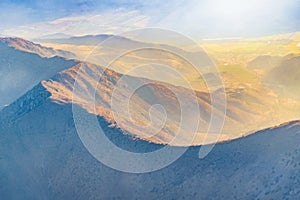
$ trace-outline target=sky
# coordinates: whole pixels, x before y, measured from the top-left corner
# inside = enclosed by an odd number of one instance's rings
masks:
[[[145,0],[101,0],[42,0],[0,0],[0,6],[1,10],[0,15],[0,34],[2,35],[23,37],[27,39],[37,38],[52,34],[61,33],[73,35],[99,34],[103,33],[118,34],[122,32],[145,27],[156,27],[174,30],[194,38],[246,37],[269,35],[294,32],[299,31],[300,25],[300,0],[185,0],[175,0],[163,1],[153,0],[149,1]]]

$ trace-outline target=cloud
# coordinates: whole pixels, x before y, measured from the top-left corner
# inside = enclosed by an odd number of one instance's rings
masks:
[[[284,32],[290,32],[299,30],[299,25],[300,25],[297,0],[278,0],[275,4],[273,0],[249,0],[245,1],[237,0],[204,0],[200,1],[196,0],[185,2],[183,2],[172,9],[172,11],[160,22],[160,26],[167,27],[186,33],[191,34],[191,36],[218,37],[252,36]]]
[[[21,5],[13,4],[5,4],[1,2],[0,3],[0,9],[1,7],[0,17],[1,21],[0,26],[0,30],[3,29],[10,27],[13,23],[16,26],[22,25],[23,24],[32,22],[32,20],[36,14],[33,9]]]
[[[149,21],[149,17],[142,15],[139,11],[135,10],[129,11],[122,9],[117,9],[104,12],[100,14],[93,14],[60,18],[46,22],[42,22],[21,26],[14,28],[4,30],[3,33],[6,35],[12,35],[22,37],[29,39],[40,37],[46,35],[57,33],[64,33],[70,35],[72,35],[101,34],[99,33],[116,34],[133,29],[145,27]]]

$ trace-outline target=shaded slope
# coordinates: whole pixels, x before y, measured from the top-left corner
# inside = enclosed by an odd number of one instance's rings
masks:
[[[110,199],[118,198],[127,199],[176,199],[180,198],[191,199],[296,199],[300,199],[300,149],[299,145],[300,139],[300,121],[292,122],[275,128],[264,130],[250,136],[225,143],[217,144],[211,153],[201,161],[198,157],[199,147],[192,147],[179,159],[168,167],[155,172],[144,174],[131,174],[119,172],[103,165],[92,157],[83,146],[75,130],[70,104],[58,104],[46,98],[42,98],[35,103],[29,100],[27,104],[21,107],[18,101],[0,112],[1,122],[15,112],[8,114],[9,109],[25,111],[17,118],[11,117],[9,121],[0,125],[0,182],[2,186],[0,190],[1,197],[5,199]],[[118,128],[114,128],[102,118],[98,117],[99,122],[105,129],[107,135],[119,146],[132,151],[151,151],[159,146],[139,140],[128,140],[128,136],[123,135]],[[28,94],[26,100],[34,96],[51,96],[41,85],[35,89],[36,93]]]
[[[0,103],[0,107],[6,104],[13,102],[14,100],[22,95],[43,79],[47,79],[55,74],[60,71],[71,67],[77,63],[72,60],[67,60],[61,57],[55,56],[51,58],[43,58],[36,54],[23,51],[9,46],[8,44],[0,42]]]

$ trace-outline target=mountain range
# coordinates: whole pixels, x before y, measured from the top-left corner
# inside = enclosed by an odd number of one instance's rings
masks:
[[[209,144],[209,140],[204,140],[212,111],[216,111],[218,118],[222,118],[221,101],[214,107],[210,105],[212,96],[206,91],[194,91],[184,87],[157,80],[123,74],[92,63],[73,59],[72,53],[52,49],[18,38],[2,38],[0,44],[0,66],[1,96],[0,105],[9,104],[0,110],[0,196],[5,199],[140,199],[255,199],[300,199],[300,161],[300,149],[298,144],[300,140],[300,121],[290,121],[291,116],[282,112],[285,120],[290,122],[277,126],[273,126],[280,120],[265,119],[270,107],[265,107],[274,95],[271,91],[264,88],[260,90],[248,90],[244,87],[232,88],[225,88],[227,96],[227,106],[223,134],[221,134],[219,142],[205,158],[199,159],[199,150]],[[169,166],[161,170],[143,174],[133,174],[116,171],[97,161],[85,148],[77,133],[73,112],[74,106],[89,116],[96,117],[107,137],[118,147],[132,152],[150,152],[164,147],[170,143],[180,128],[181,107],[187,113],[194,113],[191,103],[196,102],[200,109],[200,116],[189,115],[186,120],[192,124],[195,120],[199,120],[199,127],[192,143],[187,143],[193,134],[188,126],[181,129],[179,140],[171,145],[174,150],[190,146],[183,156]],[[295,75],[293,81],[297,81],[297,56],[286,61],[266,72],[266,77],[282,74],[282,68],[289,65]],[[134,85],[143,85],[130,98],[130,118],[122,108],[126,105],[125,99],[132,94]],[[163,115],[167,116],[166,123],[156,135],[150,135],[160,124]],[[157,104],[163,105],[164,110],[154,107],[149,116],[149,111]],[[175,94],[183,97],[183,104],[180,103]],[[282,79],[282,83],[291,84],[287,79]],[[115,90],[119,80],[123,80],[116,91]],[[286,110],[290,105],[286,105],[279,109]],[[114,97],[116,108],[111,104]],[[258,131],[265,126],[273,127]],[[213,93],[218,97],[218,89]],[[114,120],[117,113],[118,121]]]

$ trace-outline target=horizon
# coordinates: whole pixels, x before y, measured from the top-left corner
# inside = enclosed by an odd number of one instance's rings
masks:
[[[30,38],[22,37],[14,35],[8,35],[2,34],[0,31],[0,38],[18,38],[30,41],[35,43],[40,40],[57,39],[67,39],[71,38],[92,36],[92,37],[104,35],[107,36],[118,36],[134,40],[134,38],[132,37],[128,37],[121,35],[110,33],[105,33],[87,34],[71,35],[60,33],[46,34],[36,38]],[[199,38],[196,40],[194,39],[195,41],[200,42],[213,42],[234,41],[241,41],[246,40],[259,39],[270,38],[270,40],[274,40],[275,37],[280,36],[288,36],[285,38],[280,38],[283,39],[288,39],[292,37],[294,35],[300,33],[300,31],[296,31],[294,32],[290,32],[275,34],[269,34],[257,36],[239,37],[207,37]],[[59,36],[55,36],[57,35],[61,35],[61,37]],[[162,43],[160,44],[163,44],[163,40]],[[298,47],[300,44],[299,42]]]

